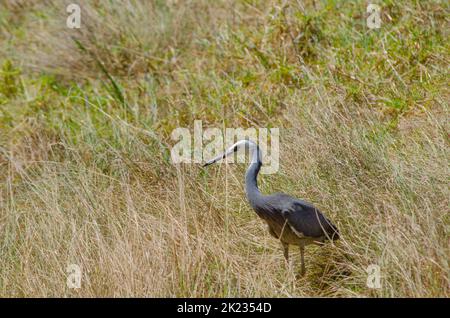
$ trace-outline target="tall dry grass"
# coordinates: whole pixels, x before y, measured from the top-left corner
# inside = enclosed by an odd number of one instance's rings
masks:
[[[72,1],[64,1],[48,1],[34,5],[33,10],[45,9],[46,19],[31,19],[27,27],[39,31],[29,34],[26,54],[20,56],[29,68],[48,71],[65,77],[79,80],[99,76],[98,62],[103,63],[112,75],[132,77],[150,72],[158,74],[166,74],[176,69],[182,60],[179,55],[189,55],[197,41],[218,30],[223,15],[229,15],[228,11],[233,7],[225,1],[219,1],[213,4],[209,1],[145,1],[133,0],[108,2],[104,1],[80,1],[83,28],[70,30],[66,25],[67,14],[66,8]],[[84,48],[82,51],[76,41],[82,44]],[[213,7],[214,13],[208,14]]]
[[[0,296],[101,297],[105,296],[188,297],[293,297],[316,296],[339,297],[449,297],[448,143],[448,92],[444,78],[447,60],[442,10],[449,10],[442,2],[385,4],[392,26],[373,36],[358,22],[365,2],[348,2],[333,7],[326,2],[229,2],[82,1],[84,28],[74,33],[64,28],[64,6],[58,1],[24,2],[8,0],[5,21],[13,21],[16,26],[1,24],[0,33],[10,40],[1,44],[1,57],[12,61],[22,72],[5,65],[0,76],[0,180]],[[315,203],[339,228],[343,237],[336,244],[306,248],[307,276],[297,278],[299,252],[294,250],[290,265],[285,265],[280,246],[246,202],[243,184],[244,165],[220,165],[207,171],[194,164],[172,165],[168,158],[171,128],[192,125],[193,119],[202,119],[207,126],[276,126],[281,128],[280,173],[260,177],[260,186],[264,193],[282,191]],[[82,288],[70,290],[66,283],[70,263],[82,268]],[[367,265],[380,265],[382,289],[367,288]],[[416,33],[414,17],[419,17],[431,36]],[[16,6],[30,5],[19,14]],[[83,44],[84,50],[78,48],[73,38]],[[21,89],[11,91],[11,82]],[[124,97],[121,101],[113,83]],[[405,50],[417,44],[416,51]],[[416,13],[405,17],[402,12]]]

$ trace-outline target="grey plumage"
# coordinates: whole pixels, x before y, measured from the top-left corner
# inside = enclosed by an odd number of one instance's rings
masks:
[[[223,154],[207,162],[202,166],[207,166],[227,157],[243,147],[251,151],[251,162],[247,170],[245,178],[246,195],[251,206],[258,216],[264,220],[268,225],[269,233],[276,238],[282,243],[285,258],[288,262],[289,252],[289,245],[296,245],[300,247],[301,257],[301,270],[302,276],[305,272],[304,255],[304,246],[311,244],[320,244],[328,240],[335,240],[339,238],[339,233],[337,227],[330,222],[319,210],[309,203],[295,198],[283,193],[277,193],[269,195],[262,195],[259,190],[257,184],[257,176],[262,164],[262,158],[260,150],[257,144],[248,140],[240,140],[232,146]]]

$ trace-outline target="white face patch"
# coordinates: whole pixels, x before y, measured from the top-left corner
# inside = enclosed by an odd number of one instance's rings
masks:
[[[257,151],[259,150],[257,146],[257,144],[250,140],[240,140],[228,148],[226,152],[208,161],[206,164],[207,165],[214,163],[228,157],[228,156],[232,155],[240,149],[242,148],[244,149],[248,149],[251,151]],[[261,160],[261,154],[260,152],[256,155],[252,155],[251,163],[252,162],[253,163],[259,160]]]

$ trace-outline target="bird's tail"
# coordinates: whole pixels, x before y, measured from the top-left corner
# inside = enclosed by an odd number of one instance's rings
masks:
[[[328,239],[330,239],[332,241],[338,240],[340,239],[340,235],[339,231],[336,226],[329,222],[330,228],[327,232],[328,232],[327,235]]]

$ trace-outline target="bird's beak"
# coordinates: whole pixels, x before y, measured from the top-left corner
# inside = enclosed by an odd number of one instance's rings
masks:
[[[217,162],[221,160],[226,158],[229,154],[235,151],[236,147],[232,148],[234,149],[230,149],[226,152],[221,155],[218,156],[212,159],[211,159],[202,165],[202,167],[205,167]]]
[[[212,164],[213,163],[215,162],[213,161],[209,161],[207,162],[203,164],[202,163],[202,167],[206,167]]]

